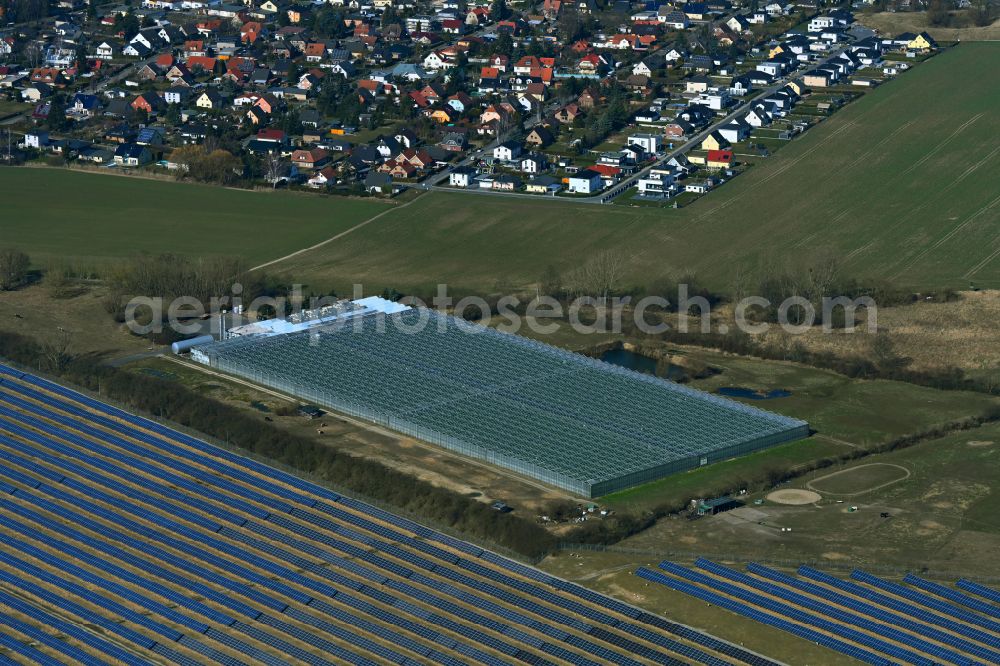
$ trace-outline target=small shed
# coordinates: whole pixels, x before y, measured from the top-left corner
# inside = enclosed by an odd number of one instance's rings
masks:
[[[323,411],[314,405],[302,405],[297,410],[299,415],[307,419],[312,420],[320,417],[323,415]]]
[[[728,496],[722,496],[716,498],[698,501],[697,510],[698,515],[713,515],[742,506],[740,502]]]

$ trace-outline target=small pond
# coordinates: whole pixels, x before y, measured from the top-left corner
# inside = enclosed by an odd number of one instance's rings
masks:
[[[657,359],[624,349],[611,349],[602,353],[599,360],[645,374],[660,376],[657,372],[658,363]],[[673,364],[667,364],[666,378],[677,381],[686,380],[688,377],[683,367]]]

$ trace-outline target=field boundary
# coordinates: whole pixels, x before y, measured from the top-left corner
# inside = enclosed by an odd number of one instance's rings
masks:
[[[375,221],[385,215],[391,212],[401,210],[405,208],[421,198],[419,196],[401,205],[388,205],[386,209],[346,230],[339,233],[334,236],[308,247],[300,249],[284,256],[250,268],[249,271],[252,272],[277,264],[305,253],[322,247],[343,237]]]

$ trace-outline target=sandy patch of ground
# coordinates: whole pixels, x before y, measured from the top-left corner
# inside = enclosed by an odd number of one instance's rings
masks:
[[[778,504],[795,505],[801,505],[812,504],[818,502],[822,499],[821,495],[813,491],[798,489],[782,489],[769,493],[766,497],[767,500]]]
[[[967,446],[974,447],[986,447],[991,446],[995,443],[993,441],[983,440],[971,440],[967,442]]]

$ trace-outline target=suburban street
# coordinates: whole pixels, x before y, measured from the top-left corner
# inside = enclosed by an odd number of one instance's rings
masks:
[[[781,89],[793,77],[785,76],[776,83],[741,104],[724,117],[711,124],[681,145],[607,190],[591,196],[549,196],[475,188],[456,188],[439,185],[455,168],[469,165],[481,155],[488,155],[498,142],[494,140],[478,153],[474,153],[457,164],[427,179],[418,186],[420,189],[453,192],[473,195],[521,198],[536,200],[557,201],[569,203],[606,204],[634,186],[651,171],[661,166],[673,158],[684,154],[699,146],[708,135],[745,113],[754,105]],[[838,57],[851,46],[849,41],[846,45],[832,52],[824,59],[811,65],[816,68]]]

